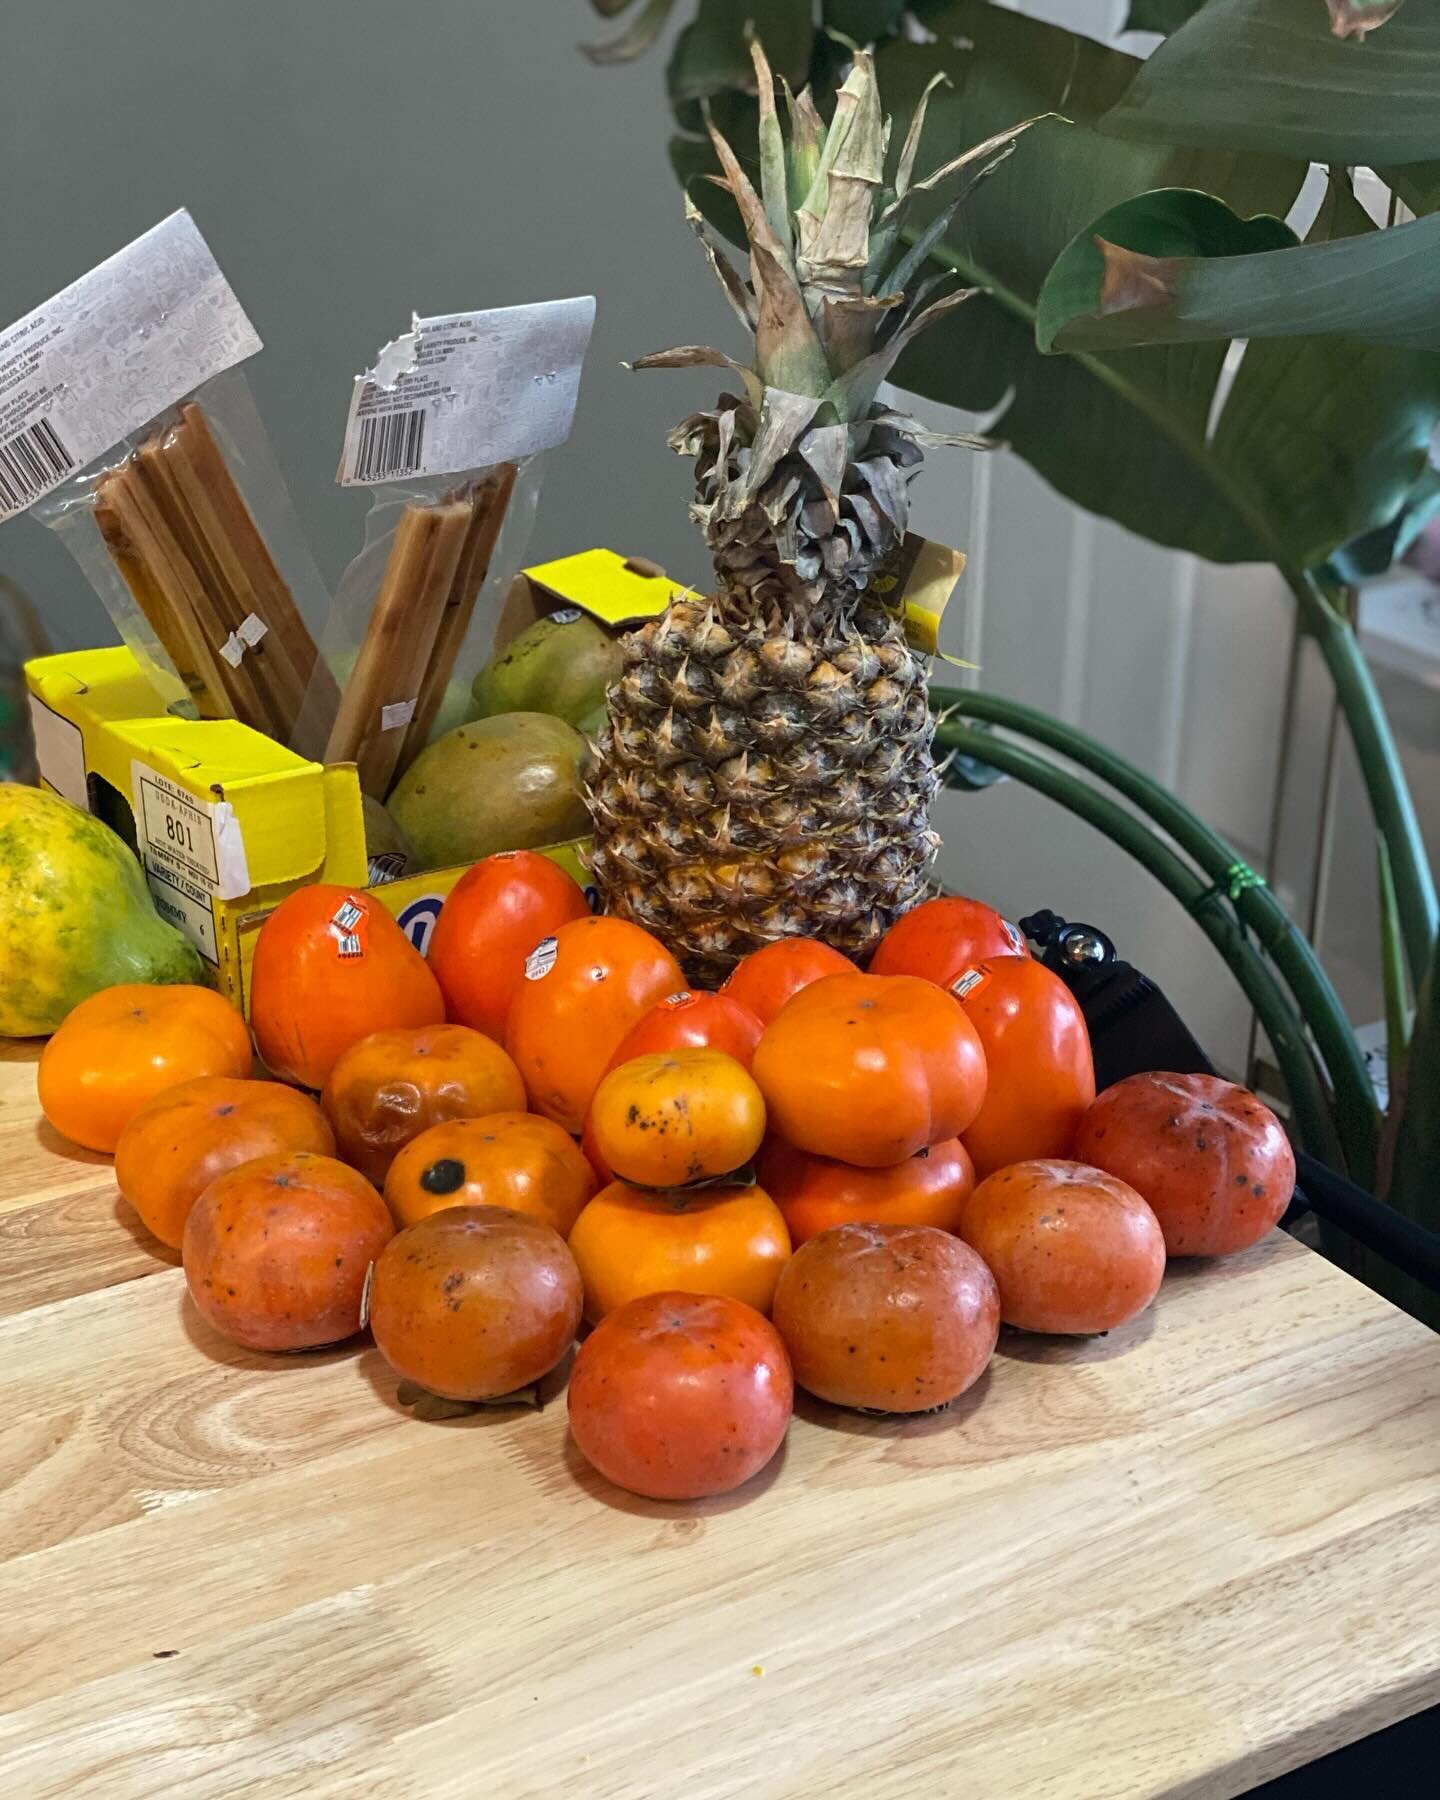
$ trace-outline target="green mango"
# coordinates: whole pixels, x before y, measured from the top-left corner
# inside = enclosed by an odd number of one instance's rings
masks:
[[[102,821],[59,797],[35,788],[0,784],[0,1035],[14,1037],[49,1035],[78,1003],[102,989],[124,983],[197,984],[205,980],[202,959],[187,938],[156,914],[142,868],[126,845]]]
[[[462,725],[426,747],[412,763],[388,798],[386,809],[410,843],[421,870],[472,863],[501,850],[540,847],[574,838],[589,830],[589,812],[582,785],[588,747],[579,732],[561,719],[539,712],[514,712]]]
[[[618,678],[624,665],[620,642],[589,615],[572,606],[541,618],[521,632],[478,673],[472,686],[473,718],[481,719],[508,713],[544,712],[578,725],[604,704],[608,687]]]

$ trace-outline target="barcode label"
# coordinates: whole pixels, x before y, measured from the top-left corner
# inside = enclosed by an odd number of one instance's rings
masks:
[[[48,418],[42,418],[0,444],[0,508],[7,510],[23,508],[50,491],[75,468],[75,461]]]
[[[422,468],[427,411],[417,408],[397,413],[370,415],[359,419],[351,479],[364,484],[415,474]]]

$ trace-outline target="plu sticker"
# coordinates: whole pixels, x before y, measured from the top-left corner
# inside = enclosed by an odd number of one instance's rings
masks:
[[[577,622],[582,616],[581,609],[572,606],[562,608],[549,615],[550,621],[554,624],[564,626]]]
[[[558,939],[554,936],[549,936],[542,940],[531,952],[527,958],[524,967],[525,980],[536,981],[548,975],[555,965],[558,955]]]
[[[682,989],[666,997],[661,1004],[671,1009],[687,1005],[694,997],[689,989]]]
[[[343,959],[361,958],[365,954],[368,919],[364,907],[352,896],[348,896],[329,921],[329,929],[337,943],[337,955]]]
[[[991,978],[991,971],[983,965],[978,965],[967,970],[950,985],[950,992],[962,1002],[981,989]]]
[[[1001,923],[1004,932],[1013,949],[1015,954],[1023,956],[1029,954],[1025,938],[1016,925],[1008,919],[1002,916]]]

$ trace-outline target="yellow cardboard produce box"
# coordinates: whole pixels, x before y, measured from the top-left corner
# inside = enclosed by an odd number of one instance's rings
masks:
[[[157,698],[129,649],[118,647],[40,657],[25,667],[42,784],[95,813],[133,845],[144,866],[157,910],[189,936],[213,970],[217,987],[244,1011],[255,939],[265,918],[289,892],[314,881],[371,889],[423,952],[444,898],[464,871],[463,866],[413,874],[372,887],[355,765],[321,766],[236,721],[191,721],[157,713]],[[614,630],[659,613],[680,588],[652,566],[597,549],[526,571],[515,579],[495,637],[498,645],[543,614],[578,605]],[[545,848],[548,854],[585,885],[584,840]]]

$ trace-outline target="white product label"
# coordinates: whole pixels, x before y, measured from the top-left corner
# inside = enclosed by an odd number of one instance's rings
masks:
[[[232,807],[226,801],[200,802],[186,790],[139,762],[132,763],[132,787],[137,836],[147,873],[160,873],[176,888],[208,903],[211,897],[229,901],[250,892],[250,881],[243,837]]]
[[[171,873],[158,865],[146,863],[146,877],[155,909],[159,915],[186,935],[209,962],[218,963],[215,922],[210,897],[185,878]]]
[[[558,941],[553,935],[544,939],[529,953],[524,966],[525,979],[532,981],[541,979],[553,969],[558,956]]]
[[[413,719],[418,701],[414,698],[406,701],[387,704],[380,709],[380,722],[382,731],[407,727]]]
[[[29,700],[39,773],[44,782],[57,793],[81,808],[89,808],[83,736],[79,728],[61,716],[31,694]]]
[[[188,213],[176,213],[0,335],[0,522],[22,511],[206,381],[261,349],[258,337]]]
[[[1027,954],[1027,945],[1024,937],[1015,924],[1002,916],[1001,925],[1003,930],[1015,953],[1022,956]]]
[[[414,477],[456,474],[523,458],[561,444],[570,434],[584,359],[593,327],[596,304],[592,296],[480,312],[413,319],[411,331],[386,346],[372,369],[355,381],[338,478],[341,485],[371,485]]]

